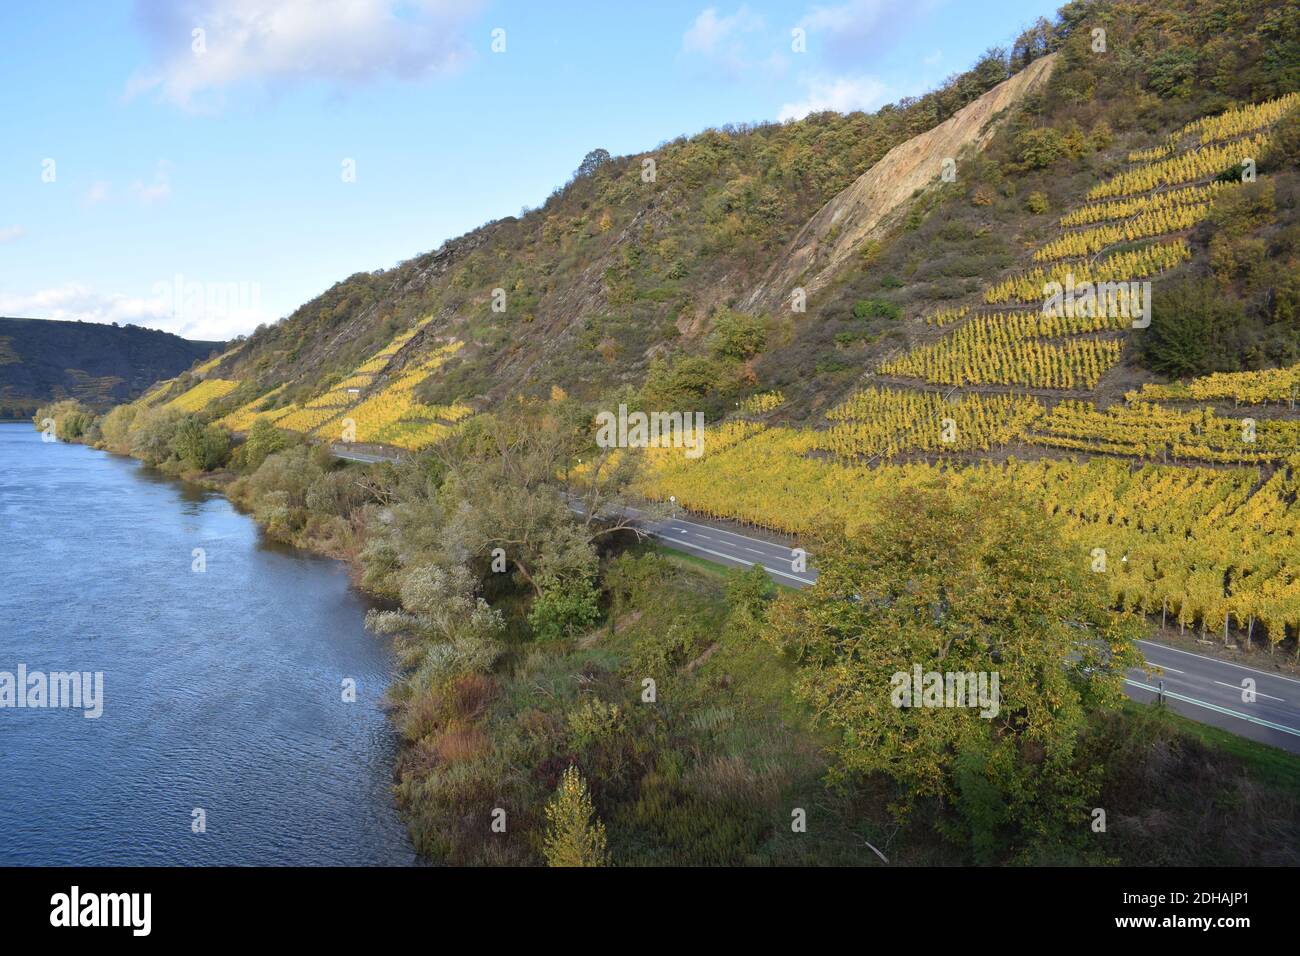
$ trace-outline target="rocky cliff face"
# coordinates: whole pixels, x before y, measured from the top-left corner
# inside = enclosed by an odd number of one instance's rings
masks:
[[[915,193],[940,181],[946,161],[957,162],[962,151],[982,149],[994,135],[1007,110],[1044,85],[1056,63],[1057,53],[1041,58],[968,105],[941,124],[894,147],[883,158],[822,207],[799,232],[741,306],[747,312],[779,309],[797,286],[810,295],[827,284],[865,242],[883,235],[896,220]]]

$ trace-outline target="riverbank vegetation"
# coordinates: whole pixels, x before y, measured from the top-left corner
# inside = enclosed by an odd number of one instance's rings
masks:
[[[762,570],[701,572],[642,541],[620,514],[638,474],[635,457],[603,455],[592,440],[591,409],[561,396],[481,415],[431,452],[396,463],[350,465],[263,422],[240,441],[190,414],[115,411],[85,424],[74,406],[43,410],[65,437],[132,454],[166,471],[222,488],[277,538],[350,559],[361,585],[394,605],[367,618],[372,631],[392,638],[403,669],[387,700],[402,745],[395,788],[418,851],[452,864],[656,865],[1031,863],[1294,864],[1300,843],[1299,760],[1256,744],[1216,739],[1153,707],[1119,706],[1118,677],[1131,661],[1135,618],[1111,611],[1102,586],[1057,554],[1058,527],[1012,494],[990,500],[899,491],[876,521],[818,546],[819,585],[801,592],[775,588]],[[989,720],[973,710],[890,706],[890,675],[912,668],[1002,672],[1001,712]]]

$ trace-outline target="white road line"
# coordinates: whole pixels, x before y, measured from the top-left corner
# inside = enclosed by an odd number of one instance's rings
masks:
[[[1186,672],[1170,667],[1158,664],[1153,664],[1152,666],[1157,667],[1163,672],[1182,674],[1186,673]]]
[[[1170,698],[1192,704],[1229,716],[1237,718],[1295,736],[1300,737],[1300,730],[1254,717],[1216,705],[1178,694],[1168,690],[1164,690],[1163,695]],[[1125,683],[1135,687],[1140,687],[1158,695],[1162,693],[1159,688],[1125,678]]]
[[[1144,644],[1166,650],[1237,668],[1266,676],[1293,683],[1300,684],[1300,680],[1266,672],[1253,668],[1220,659],[1198,654],[1150,641],[1138,640],[1137,643]]]
[[[1238,691],[1242,691],[1244,689],[1239,685],[1231,684],[1216,680],[1212,682]],[[1282,702],[1286,702],[1285,699],[1276,697],[1259,692],[1255,692],[1257,697],[1264,697]]]
[[[741,557],[729,555],[688,542],[678,540],[679,544],[722,558],[752,567],[759,562],[750,561]],[[805,584],[811,585],[815,583],[812,579],[804,578],[775,569],[764,566],[769,573],[778,575]]]

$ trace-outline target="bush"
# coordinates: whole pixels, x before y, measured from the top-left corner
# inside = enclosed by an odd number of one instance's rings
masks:
[[[198,471],[210,471],[223,465],[229,456],[230,443],[229,434],[215,425],[205,424],[191,415],[178,423],[174,432],[171,445],[174,454],[189,468]]]
[[[764,323],[759,318],[726,310],[714,321],[709,343],[714,354],[720,357],[743,361],[763,351],[767,342],[767,331]]]
[[[901,308],[896,304],[880,298],[872,298],[855,301],[852,310],[853,317],[859,320],[876,317],[898,320],[901,316]]]
[[[1147,365],[1155,371],[1174,377],[1200,376],[1216,371],[1235,371],[1241,366],[1239,356],[1245,348],[1245,317],[1241,301],[1223,295],[1211,280],[1203,279],[1187,279],[1159,287],[1154,298],[1151,324],[1143,340],[1143,352]]]
[[[157,466],[174,456],[173,439],[183,417],[181,413],[173,410],[159,408],[145,410],[139,413],[135,420],[134,434],[131,439],[131,453],[149,465]]]
[[[574,578],[566,581],[556,582],[544,588],[541,596],[534,601],[528,620],[536,635],[543,640],[573,636],[591,626],[599,618],[598,591],[590,579]]]
[[[1014,145],[1016,158],[1023,169],[1036,169],[1048,167],[1066,154],[1066,146],[1062,133],[1050,127],[1042,127],[1025,130],[1016,137]]]
[[[236,464],[240,469],[250,473],[256,471],[266,459],[270,455],[283,450],[290,445],[289,437],[264,418],[256,419],[248,432],[246,439],[237,451]]]

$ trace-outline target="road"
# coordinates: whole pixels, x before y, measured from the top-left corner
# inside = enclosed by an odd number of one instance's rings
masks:
[[[1126,693],[1136,701],[1151,702],[1162,692],[1170,709],[1184,716],[1300,755],[1300,680],[1149,641],[1138,642],[1147,664],[1160,670],[1151,675],[1138,668],[1126,674]],[[668,546],[731,567],[748,567],[760,563],[775,582],[794,587],[813,585],[818,574],[810,562],[802,568],[789,547],[676,516],[659,520],[643,520],[640,527]],[[335,447],[331,449],[337,457],[360,462],[394,460],[393,454],[363,452]],[[1253,700],[1245,700],[1245,681],[1253,681]],[[632,517],[642,517],[645,513],[629,507]]]
[[[1142,703],[1155,700],[1162,688],[1168,708],[1196,721],[1216,726],[1241,736],[1300,754],[1300,680],[1153,642],[1137,642],[1147,664],[1158,669],[1153,675],[1137,668],[1126,674],[1126,693]],[[806,570],[796,571],[791,548],[685,519],[671,518],[642,524],[644,528],[668,546],[734,567],[762,564],[775,581],[795,587],[811,585],[816,579],[816,569],[809,563]],[[1246,681],[1253,681],[1253,701],[1244,701]]]

